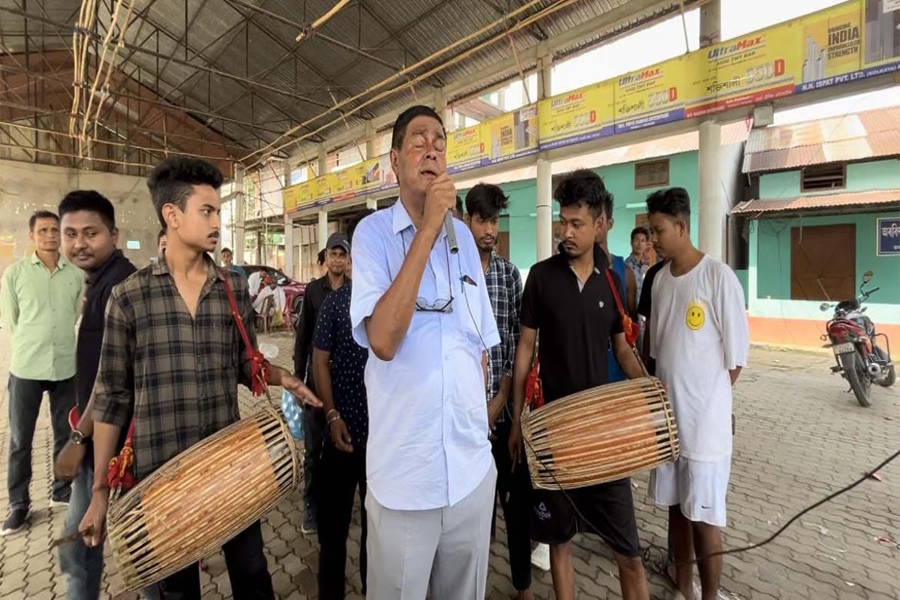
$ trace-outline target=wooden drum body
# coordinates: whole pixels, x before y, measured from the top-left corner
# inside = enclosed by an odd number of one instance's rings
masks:
[[[533,485],[538,488],[553,490],[579,488],[623,478],[677,459],[680,452],[675,418],[663,386],[656,378],[647,377],[596,387],[546,404],[522,416],[522,430],[526,454]]]
[[[267,512],[297,487],[302,476],[301,467],[292,438],[279,410],[267,405],[261,412],[235,423],[178,455],[110,506],[108,517],[108,532],[114,558],[125,587],[124,592],[135,590],[158,581],[208,556]]]

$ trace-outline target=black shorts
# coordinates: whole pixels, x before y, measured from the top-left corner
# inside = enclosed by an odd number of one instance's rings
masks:
[[[588,487],[562,491],[537,489],[533,490],[532,538],[536,541],[553,545],[565,543],[572,539],[577,532],[598,534],[614,551],[627,557],[640,556],[640,545],[635,517],[630,477],[611,482]],[[590,525],[578,516],[579,511]]]

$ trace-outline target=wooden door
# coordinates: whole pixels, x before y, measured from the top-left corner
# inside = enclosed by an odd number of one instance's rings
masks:
[[[852,299],[856,296],[857,284],[855,268],[856,237],[855,224],[803,227],[795,227],[791,229],[791,252],[790,259],[791,299],[817,301],[827,300],[838,301]]]

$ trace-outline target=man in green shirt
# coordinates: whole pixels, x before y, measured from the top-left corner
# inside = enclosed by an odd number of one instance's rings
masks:
[[[30,509],[29,487],[32,475],[32,444],[43,395],[49,392],[54,445],[54,459],[65,444],[69,436],[68,413],[76,403],[75,371],[75,326],[82,302],[83,272],[61,259],[59,219],[53,212],[38,211],[29,219],[30,238],[37,249],[32,255],[13,264],[4,271],[0,288],[0,317],[12,336],[9,387],[9,435],[8,480],[9,514],[0,531],[0,536],[15,533],[25,527]],[[51,506],[68,505],[70,494],[70,483],[55,479],[52,487]]]

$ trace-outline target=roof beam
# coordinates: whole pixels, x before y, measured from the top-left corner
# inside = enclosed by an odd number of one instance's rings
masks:
[[[558,36],[552,37],[545,43],[550,53],[567,47],[575,42],[593,37],[599,33],[612,32],[632,21],[648,15],[669,9],[680,8],[678,0],[630,0],[628,2],[581,24]],[[473,86],[473,80],[461,80],[450,83],[442,88],[447,103],[463,101],[470,97],[479,95],[490,88],[481,89],[474,93],[468,92]],[[411,106],[418,104],[434,104],[434,95],[427,95],[396,109],[372,119],[372,124],[378,131],[392,125],[398,115]],[[365,126],[357,126],[330,138],[325,143],[328,149],[340,148],[365,138]],[[508,57],[479,73],[479,80],[487,81],[501,74],[512,72],[514,78],[518,73],[515,57]],[[518,53],[520,61],[525,71],[532,70],[537,61],[538,46],[536,45]],[[298,148],[298,153],[307,154],[316,150],[314,145],[300,143],[302,149]],[[434,11],[447,3],[436,4]],[[620,31],[617,36],[626,34]]]

